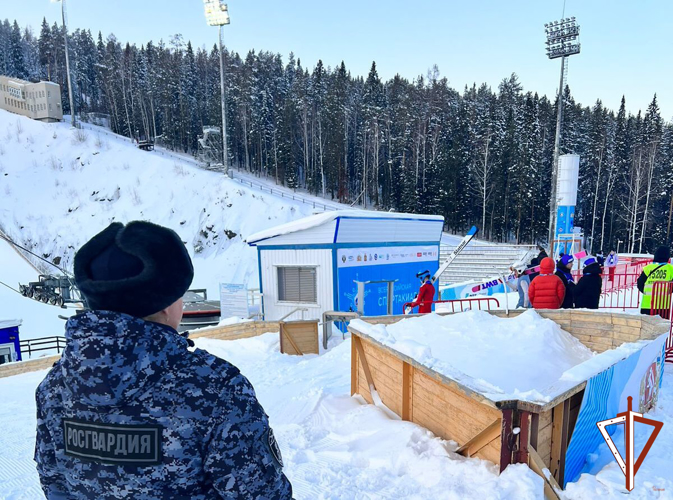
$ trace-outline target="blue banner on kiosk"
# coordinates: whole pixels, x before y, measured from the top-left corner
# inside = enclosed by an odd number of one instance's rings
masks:
[[[633,354],[590,379],[587,383],[579,413],[565,457],[564,482],[563,489],[568,482],[576,481],[582,473],[602,469],[607,463],[587,463],[588,456],[596,452],[597,448],[605,442],[596,424],[599,421],[614,418],[618,413],[627,411],[627,396],[633,397],[634,411],[645,413],[655,406],[664,371],[664,358],[665,341],[668,334],[664,334]],[[612,437],[618,426],[614,425],[605,428]]]
[[[572,235],[574,228],[574,224],[575,206],[558,206],[557,210],[556,233],[556,239],[563,239],[563,235]],[[569,243],[556,243],[554,253],[557,254],[560,252],[567,253],[572,253],[572,242],[569,237]]]
[[[402,305],[414,299],[420,287],[420,282],[416,274],[427,269],[432,274],[439,268],[439,245],[434,245],[417,246],[362,248],[343,248],[337,250],[338,296],[338,310],[343,311],[357,311],[357,286],[355,281],[397,280],[394,285],[394,294],[393,313],[402,314]],[[368,316],[383,315],[387,314],[387,283],[375,283],[365,287],[364,313]]]

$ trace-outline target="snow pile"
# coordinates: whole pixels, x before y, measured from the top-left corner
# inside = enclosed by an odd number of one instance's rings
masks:
[[[593,352],[551,320],[543,318],[532,309],[514,318],[500,318],[483,311],[469,311],[452,315],[442,316],[432,314],[406,319],[391,325],[371,325],[360,320],[351,322],[351,326],[435,371],[455,380],[495,401],[514,399],[542,402],[549,401],[552,396],[544,391],[560,379],[567,370],[592,358]]]
[[[174,229],[186,244],[195,265],[194,288],[208,288],[209,295],[219,297],[218,283],[227,282],[257,285],[256,251],[243,241],[251,234],[310,215],[313,210],[312,206],[277,197],[243,186],[219,173],[205,171],[158,151],[150,152],[141,151],[122,138],[89,130],[73,130],[66,123],[46,124],[0,110],[0,227],[10,238],[70,270],[75,250],[112,221],[148,220]],[[7,274],[1,269],[0,282]]]

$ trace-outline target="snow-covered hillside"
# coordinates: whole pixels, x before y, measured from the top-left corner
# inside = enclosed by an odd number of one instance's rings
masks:
[[[219,296],[217,288],[219,282],[242,282],[253,286],[257,284],[256,252],[243,242],[247,235],[313,213],[311,206],[244,187],[221,174],[202,170],[176,158],[139,150],[125,140],[90,130],[73,130],[66,123],[44,124],[0,110],[0,227],[9,237],[70,269],[75,250],[96,233],[113,221],[148,220],[171,228],[178,232],[194,258],[196,274],[192,287],[207,288],[215,299]]]
[[[68,316],[73,313],[74,309],[63,309],[23,297],[14,291],[4,286],[0,286],[0,319],[22,319],[21,332],[21,339],[30,339],[63,334],[65,322],[59,315]],[[16,289],[18,283],[26,283],[37,279],[37,271],[24,258],[20,256],[12,246],[0,238],[0,281]],[[34,355],[44,354],[39,352]]]

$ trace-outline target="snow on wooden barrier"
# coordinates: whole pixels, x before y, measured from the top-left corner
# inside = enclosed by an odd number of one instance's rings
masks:
[[[499,466],[501,472],[511,463],[526,463],[545,480],[545,498],[558,498],[559,484],[564,485],[568,447],[582,406],[587,380],[571,383],[546,403],[523,401],[495,401],[393,349],[365,333],[349,326],[352,337],[351,372],[351,394],[359,394],[372,405],[378,399],[401,418],[421,425],[438,436],[459,443],[458,453],[488,460]],[[616,348],[627,342],[656,339],[668,332],[669,322],[647,316],[594,312],[586,310],[537,310],[540,315],[555,322],[586,346],[600,353]],[[411,316],[362,317],[366,323],[389,325]],[[494,315],[505,318],[505,311],[488,311]],[[523,311],[511,311],[509,316],[518,316]],[[620,359],[611,365],[616,368],[624,359]],[[543,469],[550,469],[550,477],[544,474]],[[531,368],[522,365],[522,371]]]

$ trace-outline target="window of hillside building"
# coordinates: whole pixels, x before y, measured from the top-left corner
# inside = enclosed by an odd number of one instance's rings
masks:
[[[315,267],[277,267],[278,287],[278,300],[284,302],[317,304],[317,275]]]

